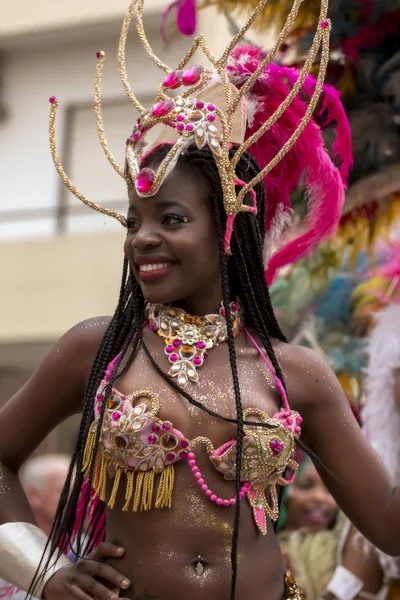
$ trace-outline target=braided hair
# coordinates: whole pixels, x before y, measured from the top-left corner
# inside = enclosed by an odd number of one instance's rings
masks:
[[[213,206],[218,244],[224,307],[226,312],[228,349],[236,407],[236,419],[225,417],[207,408],[178,385],[156,362],[145,342],[142,332],[145,303],[140,287],[133,275],[125,257],[118,304],[98,350],[90,375],[85,395],[81,424],[67,479],[59,503],[48,544],[50,558],[42,561],[32,585],[32,589],[59,555],[69,546],[75,521],[78,502],[84,483],[82,471],[84,448],[94,416],[94,399],[109,362],[120,354],[104,392],[92,459],[88,476],[84,506],[77,538],[77,556],[85,556],[105,537],[105,505],[100,502],[91,516],[88,532],[83,536],[83,524],[88,511],[95,461],[101,428],[107,404],[114,382],[128,370],[140,345],[158,373],[190,403],[213,416],[237,424],[236,489],[236,499],[231,553],[232,577],[230,600],[234,600],[236,587],[238,542],[240,515],[240,479],[244,430],[243,413],[230,305],[232,297],[239,297],[244,310],[244,326],[256,331],[278,376],[285,386],[283,376],[271,342],[271,338],[286,341],[275,317],[264,272],[263,257],[266,204],[264,185],[261,181],[254,188],[257,199],[258,214],[239,213],[236,218],[231,243],[231,256],[227,262],[224,251],[224,237],[226,221],[221,183],[217,167],[209,147],[198,149],[192,144],[179,159],[178,166],[194,170],[202,184],[206,183],[209,199]],[[254,178],[259,172],[259,166],[247,152],[241,158],[236,167],[236,173],[239,179],[246,182]],[[145,160],[143,166],[160,163],[171,147],[164,145],[156,148]],[[250,205],[249,193],[244,200]]]

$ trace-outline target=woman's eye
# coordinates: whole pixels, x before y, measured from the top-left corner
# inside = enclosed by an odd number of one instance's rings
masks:
[[[127,231],[131,233],[137,231],[140,225],[138,221],[137,220],[132,218],[128,218],[127,221]]]
[[[183,223],[187,223],[189,222],[189,218],[184,216],[172,214],[168,214],[163,217],[162,224],[165,225],[174,225]]]

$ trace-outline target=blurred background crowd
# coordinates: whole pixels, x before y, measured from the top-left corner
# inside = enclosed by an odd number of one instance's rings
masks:
[[[0,256],[2,280],[0,299],[0,406],[24,384],[58,336],[81,319],[113,312],[118,290],[124,232],[119,224],[86,210],[64,187],[51,164],[47,134],[48,98],[55,93],[60,99],[57,136],[63,164],[76,185],[102,204],[123,212],[126,201],[125,185],[106,168],[97,137],[92,108],[96,50],[107,51],[104,75],[103,110],[108,139],[117,159],[122,163],[124,148],[121,143],[135,118],[118,80],[114,47],[127,0],[56,3],[45,0],[34,4],[23,0],[2,7],[0,25]],[[400,484],[400,0],[331,0],[333,26],[328,81],[339,89],[353,130],[354,166],[337,236],[317,248],[310,256],[280,273],[271,290],[275,310],[289,340],[314,348],[326,358],[343,385],[357,420]],[[300,474],[284,502],[279,528],[284,555],[309,599],[331,596],[327,587],[337,565],[344,561],[366,585],[357,597],[400,598],[400,568],[376,553],[339,514],[310,460],[300,456]],[[147,7],[146,21],[150,44],[173,65],[189,46],[185,37],[199,30],[206,35],[214,52],[219,53],[255,2],[234,0],[177,0],[166,14],[166,0],[152,0]],[[48,532],[75,439],[77,421],[73,418],[52,433],[21,473],[21,480],[40,526]],[[278,58],[283,64],[301,66],[318,6],[317,0],[305,0],[298,24]],[[158,78],[156,67],[143,60],[143,51],[133,38],[128,49],[128,74],[143,104],[150,100]],[[259,27],[251,39],[267,48],[293,3],[282,0],[267,4]],[[307,200],[300,188],[294,199],[298,223]],[[101,274],[107,272],[107,285],[101,285]],[[326,141],[331,144],[332,134],[327,126]]]

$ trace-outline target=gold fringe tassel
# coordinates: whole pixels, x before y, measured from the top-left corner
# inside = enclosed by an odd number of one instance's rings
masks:
[[[115,505],[116,498],[118,491],[122,473],[122,469],[118,469],[116,472],[115,479],[114,477],[114,482],[110,498],[108,504],[109,509],[113,509]]]
[[[161,473],[155,505],[156,509],[163,508],[171,508],[172,504],[172,495],[174,487],[175,474],[175,470],[173,465],[167,465]]]
[[[143,481],[144,477],[144,472],[140,470],[137,474],[136,479],[136,483],[134,499],[133,506],[133,512],[137,512],[139,509],[141,498],[141,494]]]
[[[126,473],[127,479],[125,498],[125,502],[126,501],[124,506],[121,510],[125,512],[129,510],[129,508],[130,503],[133,493],[133,487],[135,471],[129,471]]]
[[[125,503],[122,509],[124,513],[128,511],[133,498],[132,512],[152,510],[155,482],[155,473],[150,469],[149,471],[126,471]],[[175,475],[174,465],[167,465],[160,474],[155,503],[157,509],[172,507],[172,496],[174,487]],[[94,463],[92,487],[101,501],[105,502],[109,461],[99,450]],[[82,472],[86,474],[89,472],[94,450],[94,446],[96,434],[96,423],[94,422],[90,428],[84,452]],[[110,509],[114,508],[123,472],[122,468],[117,468],[108,505]]]

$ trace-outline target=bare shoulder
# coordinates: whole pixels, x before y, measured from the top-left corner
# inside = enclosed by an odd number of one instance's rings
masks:
[[[309,407],[329,401],[329,398],[337,397],[338,391],[342,396],[343,392],[339,382],[331,369],[324,359],[313,349],[302,346],[276,341],[273,345],[284,376],[287,388],[289,401],[294,409],[304,412]]]

